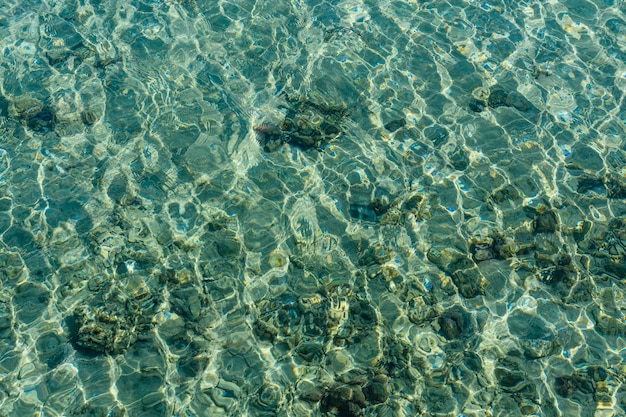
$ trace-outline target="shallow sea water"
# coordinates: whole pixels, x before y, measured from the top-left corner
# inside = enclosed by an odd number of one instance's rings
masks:
[[[626,107],[626,3],[612,0],[528,1],[425,1],[3,0],[0,7],[0,416],[626,416]]]

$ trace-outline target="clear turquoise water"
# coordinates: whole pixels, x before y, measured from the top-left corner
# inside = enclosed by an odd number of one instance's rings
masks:
[[[626,416],[625,365],[626,173],[624,89],[626,85],[626,7],[622,1],[497,2],[453,1],[170,1],[7,0],[0,9],[0,416]]]

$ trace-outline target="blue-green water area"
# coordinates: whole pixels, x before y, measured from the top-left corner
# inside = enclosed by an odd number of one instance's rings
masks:
[[[0,4],[0,417],[71,416],[151,417],[258,416],[601,417],[626,416],[626,3],[616,0],[521,1],[317,0],[3,0]]]

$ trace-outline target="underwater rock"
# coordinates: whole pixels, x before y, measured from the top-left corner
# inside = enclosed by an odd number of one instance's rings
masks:
[[[528,379],[525,373],[517,370],[513,370],[501,367],[497,367],[494,373],[499,385],[503,391],[509,393],[513,393],[518,392],[524,389],[527,383]]]
[[[179,376],[183,378],[195,378],[199,375],[205,370],[209,360],[202,352],[196,349],[192,349],[188,352],[177,361],[176,366],[177,371]]]
[[[377,216],[383,216],[395,204],[394,197],[391,192],[382,187],[376,187],[374,191],[374,197],[372,198],[371,205],[375,212]]]
[[[4,95],[0,94],[0,117],[7,117],[9,114],[9,102]]]
[[[427,199],[425,199],[421,194],[415,194],[411,196],[400,205],[400,211],[412,214],[416,220],[423,221],[430,219],[432,217],[431,208]]]
[[[544,394],[540,394],[540,390],[543,391],[543,382],[539,370],[540,368],[535,367],[538,363],[527,360],[519,350],[511,350],[504,357],[497,361],[493,374],[496,379],[499,391],[506,394],[499,397],[508,404],[501,404],[508,412],[504,415],[511,415],[512,410],[518,410],[523,413],[533,412],[541,402]],[[546,404],[541,408],[545,410]],[[517,412],[512,415],[519,415]]]
[[[510,185],[505,186],[496,190],[490,195],[490,199],[495,202],[500,204],[506,201],[514,201],[520,199],[520,194],[518,190],[514,186]]]
[[[483,294],[488,284],[486,279],[479,270],[475,262],[462,252],[454,248],[446,248],[439,250],[433,247],[427,254],[427,259],[434,263],[450,276],[460,294],[466,298],[471,298]]]
[[[21,119],[26,120],[34,116],[42,110],[44,106],[43,103],[36,99],[27,96],[23,96],[15,100],[12,104],[11,109],[11,113]]]
[[[88,126],[90,126],[94,124],[98,121],[98,116],[92,111],[86,110],[88,111],[85,111],[81,112],[81,119],[84,124]]]
[[[325,394],[325,389],[317,385],[312,382],[304,380],[297,385],[296,391],[301,399],[311,402],[316,403],[322,400]]]
[[[9,108],[9,113],[13,116],[25,122],[29,128],[38,133],[44,133],[54,128],[56,121],[56,116],[53,110],[39,100],[28,96],[22,96],[12,102]]]
[[[320,360],[323,356],[323,349],[321,344],[313,342],[303,342],[296,347],[295,351],[297,355],[309,363]]]
[[[373,330],[378,323],[378,318],[375,310],[370,303],[364,300],[355,300],[350,303],[349,313],[348,317],[351,324],[357,329],[361,331],[368,331]]]
[[[619,319],[602,311],[599,307],[595,306],[591,309],[591,315],[595,324],[595,328],[600,334],[614,336],[622,336],[626,335],[626,323],[624,323],[622,319]]]
[[[582,194],[590,190],[605,190],[605,185],[604,181],[600,178],[585,174],[581,176],[577,179],[577,184],[576,193]]]
[[[521,398],[536,398],[536,387],[532,377],[529,373],[528,366],[529,361],[525,359],[521,352],[517,350],[512,350],[497,362],[494,372],[494,374],[501,390],[507,393],[514,393]]]
[[[604,184],[606,188],[607,194],[607,198],[612,199],[626,199],[626,182],[619,177],[611,173],[609,173],[604,179]]]
[[[529,111],[533,109],[533,105],[521,94],[517,92],[510,92],[507,98],[507,104],[512,107],[513,107],[519,111],[524,112]]]
[[[600,366],[589,366],[587,369],[587,373],[590,378],[594,381],[596,382],[605,381],[608,377],[608,373],[606,369],[604,367]]]
[[[73,338],[77,346],[88,351],[97,353],[114,354],[123,353],[136,339],[136,335],[134,329],[135,324],[131,314],[126,318],[118,316],[105,307],[98,308],[94,307],[81,306],[75,309],[73,317]]]
[[[525,112],[531,110],[533,106],[524,96],[514,91],[508,92],[501,89],[494,89],[490,94],[488,98],[487,103],[489,107],[496,108],[502,106],[512,107],[522,112]]]
[[[463,364],[465,368],[475,374],[477,374],[483,371],[483,365],[482,360],[480,356],[474,352],[470,351],[465,351],[463,354]]]
[[[549,284],[554,288],[560,291],[564,291],[569,292],[569,289],[578,281],[578,270],[570,255],[550,246],[549,242],[539,238],[537,245],[537,249],[534,255],[535,266],[539,268],[539,279],[543,282]],[[552,250],[556,253],[542,253],[541,250]]]
[[[508,94],[503,90],[498,89],[491,92],[488,98],[487,103],[489,107],[496,108],[502,106],[508,106]]]
[[[555,392],[560,396],[567,398],[570,397],[575,393],[581,394],[589,397],[590,401],[594,390],[592,381],[587,375],[573,374],[571,375],[566,375],[555,378],[554,385]]]
[[[605,167],[605,162],[598,150],[582,141],[578,141],[573,143],[569,154],[567,158],[566,168],[573,174],[579,174],[584,177],[588,177],[589,173],[599,173],[604,171]]]
[[[473,112],[477,112],[478,113],[483,111],[486,107],[486,103],[480,100],[478,100],[474,98],[473,98],[469,100],[468,106]]]
[[[402,128],[406,125],[406,120],[404,119],[396,119],[398,120],[394,120],[387,122],[384,126],[384,128],[391,133],[392,133]]]
[[[400,338],[385,337],[384,342],[384,347],[381,364],[381,369],[384,369],[386,374],[392,377],[402,376],[405,379],[408,375],[411,380],[411,374],[406,372],[410,366],[413,349],[409,342]]]
[[[475,112],[482,112],[487,106],[492,108],[505,107],[512,107],[522,112],[526,112],[532,110],[534,107],[523,95],[515,91],[505,91],[504,89],[497,87],[487,94],[486,89],[478,88],[482,94],[478,97],[472,97],[469,102],[469,109]]]
[[[365,396],[360,386],[356,385],[337,385],[329,389],[322,401],[321,410],[324,412],[335,412],[342,416],[349,417],[358,417],[363,415],[363,409],[366,405]]]
[[[446,415],[451,415],[455,407],[455,402],[454,395],[449,385],[440,385],[439,383],[435,383],[431,382],[424,389],[422,396],[427,408],[429,415],[435,415],[439,416]]]
[[[384,375],[380,374],[373,377],[370,382],[367,383],[363,389],[363,392],[367,401],[372,404],[378,404],[386,402],[389,396],[389,392],[387,386],[388,378]]]
[[[259,319],[255,321],[255,325],[253,329],[254,334],[262,340],[266,340],[273,343],[278,335],[279,331],[277,327],[271,323],[267,321]]]
[[[365,372],[358,368],[354,368],[349,370],[346,372],[340,375],[336,378],[337,381],[348,385],[357,385],[362,386],[368,381],[368,377]]]
[[[447,340],[466,339],[474,335],[476,328],[472,314],[464,310],[461,306],[455,305],[443,313],[438,319],[439,333],[443,335]]]
[[[301,148],[305,150],[313,148],[319,149],[330,142],[338,136],[342,132],[340,126],[347,114],[347,110],[343,108],[332,107],[321,104],[314,103],[306,99],[299,98],[297,99],[289,99],[290,106],[282,126],[282,130],[287,143]]]
[[[531,359],[537,359],[550,356],[558,351],[559,345],[557,341],[553,339],[520,339],[519,343],[522,348],[524,352],[525,356]]]
[[[626,274],[626,220],[622,217],[618,217],[611,220],[608,225],[602,225],[598,223],[594,223],[584,228],[581,232],[581,236],[585,231],[587,235],[582,238],[578,246],[581,252],[588,254],[586,264],[594,270],[594,274],[605,274],[617,279],[622,279]]]
[[[269,153],[277,151],[282,145],[284,141],[283,134],[280,128],[277,126],[266,124],[262,124],[264,125],[256,126],[253,128],[256,133],[259,143],[265,152]]]
[[[596,291],[596,287],[590,280],[587,276],[586,278],[579,280],[572,288],[569,294],[562,300],[567,304],[572,304],[591,301],[595,295]]]
[[[489,238],[474,240],[470,241],[470,252],[475,262],[480,262],[496,258],[497,254],[498,255],[494,247],[494,243],[493,239]]]
[[[485,238],[473,238],[469,240],[470,251],[473,260],[477,263],[492,259],[506,259],[516,254],[519,249],[512,237],[509,237],[499,232],[495,231]]]
[[[27,124],[29,128],[38,133],[44,133],[48,131],[53,129],[56,123],[56,116],[53,112],[49,107],[44,107],[38,112],[27,119]]]
[[[463,269],[458,269],[454,272],[451,275],[452,280],[458,289],[459,293],[466,298],[472,298],[481,295],[483,295],[488,284],[487,281],[478,268],[474,264],[471,267]]]
[[[207,308],[208,301],[208,297],[200,292],[196,287],[190,285],[184,287],[172,289],[170,301],[172,311],[173,311],[185,318],[192,320],[197,320]]]
[[[280,387],[275,384],[265,382],[260,388],[252,402],[252,406],[261,412],[264,413],[270,412],[275,413],[282,401],[283,396]]]
[[[427,255],[428,260],[436,265],[446,272],[452,272],[455,270],[453,266],[461,263],[466,258],[465,254],[457,249],[452,247],[439,249],[433,246],[428,252]],[[470,262],[471,266],[471,261],[467,260]]]
[[[465,171],[468,167],[470,163],[470,159],[466,151],[461,147],[455,147],[455,149],[449,154],[449,158],[450,162],[455,169],[461,171]]]
[[[96,416],[119,417],[128,417],[128,411],[120,404],[115,404],[116,400],[112,394],[102,394],[83,403],[84,400],[77,401],[70,406],[66,411],[67,415],[76,416]]]
[[[265,152],[275,152],[284,143],[297,147],[303,150],[315,149],[320,150],[341,134],[343,123],[348,114],[347,108],[314,102],[304,97],[287,97],[286,114],[281,124],[265,123],[253,128],[261,145]]]
[[[394,251],[389,247],[378,244],[368,247],[363,253],[359,263],[364,266],[376,265],[380,265],[384,264],[392,259],[394,255]]]
[[[424,296],[416,296],[409,301],[406,308],[407,315],[410,321],[416,324],[423,324],[426,320],[434,318],[435,314],[435,310],[431,305],[427,303],[428,299]]]
[[[533,227],[533,231],[536,233],[555,233],[559,227],[559,220],[556,212],[542,205],[536,209],[529,207],[529,210],[534,212]]]

